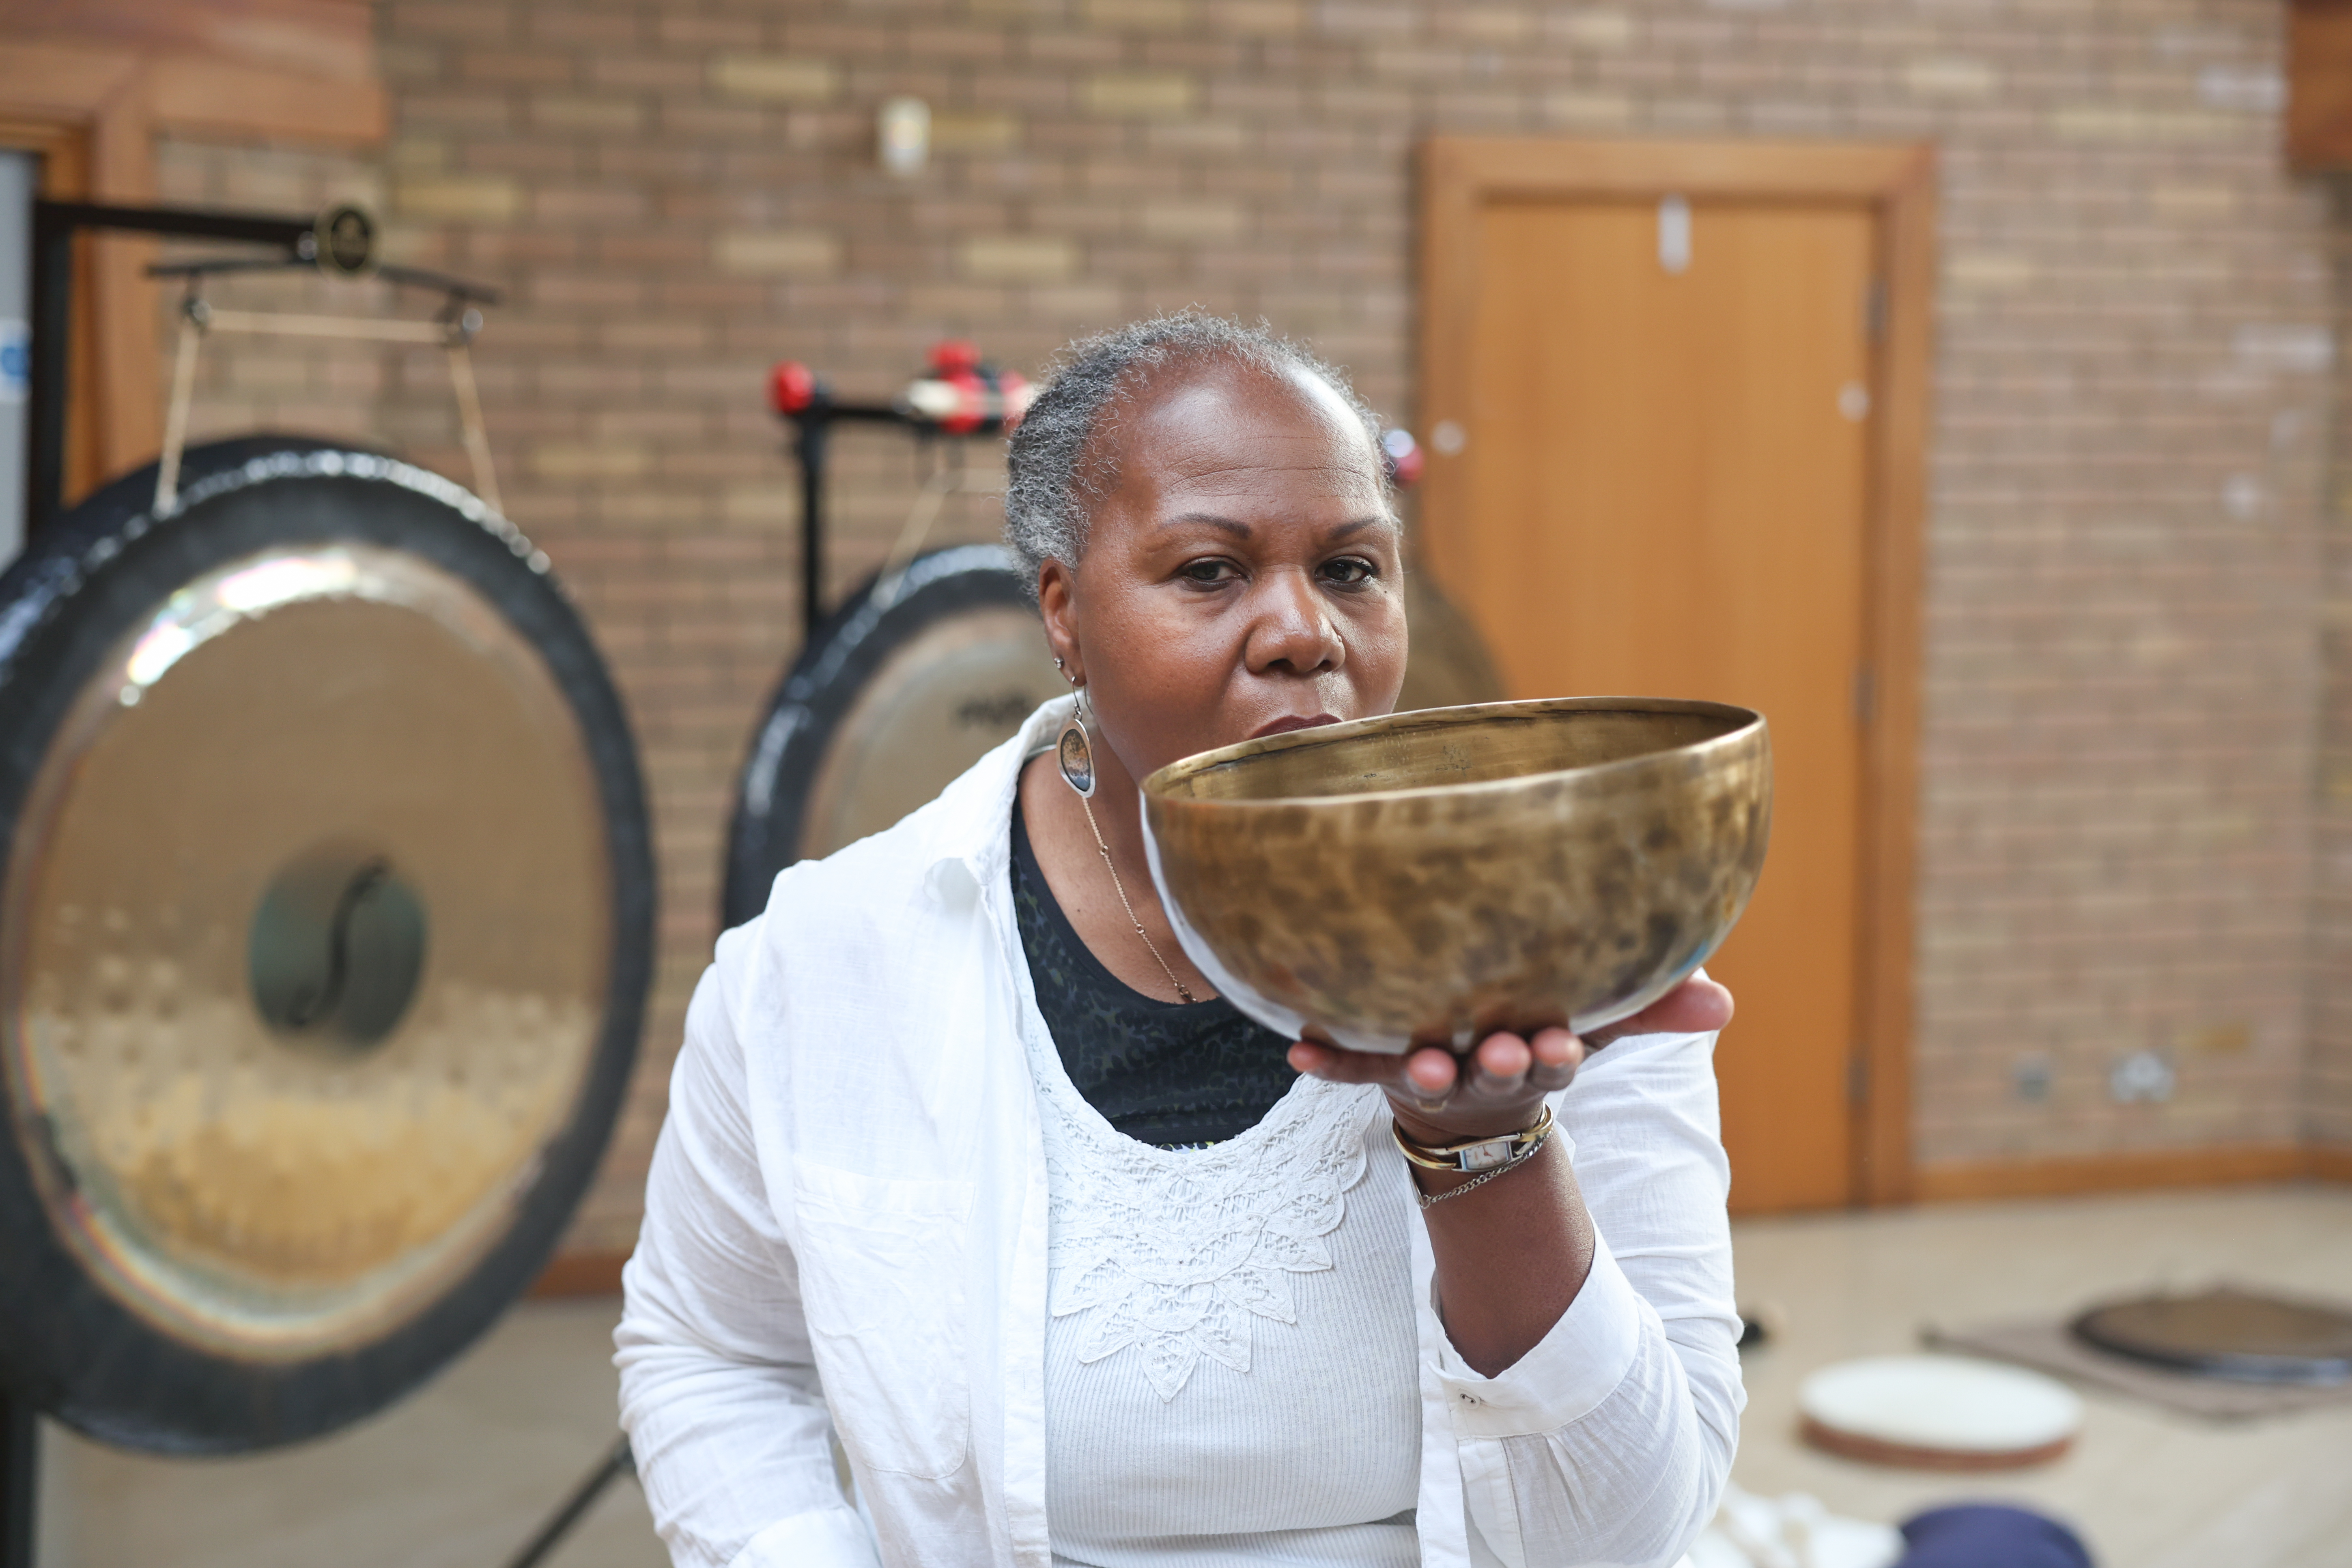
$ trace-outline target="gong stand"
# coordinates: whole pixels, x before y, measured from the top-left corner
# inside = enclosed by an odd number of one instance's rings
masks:
[[[33,1568],[35,1559],[40,1435],[37,1410],[29,1404],[16,1399],[0,1385],[0,1568]]]
[[[179,510],[184,452],[211,493],[222,490],[222,445],[185,453],[187,418],[202,339],[211,331],[241,331],[438,345],[446,351],[478,496],[490,513],[479,526],[504,542],[490,553],[522,558],[530,549],[503,520],[470,365],[469,344],[482,322],[477,305],[495,301],[493,290],[424,269],[377,265],[374,225],[355,207],[332,208],[314,221],[258,215],[41,201],[34,204],[31,358],[27,495],[28,540],[62,513],[74,237],[84,231],[110,231],[232,241],[268,247],[275,255],[203,258],[152,267],[149,274],[184,279],[179,349],[162,459],[157,468],[148,513],[160,521]],[[332,277],[430,289],[444,296],[438,315],[428,321],[277,314],[215,309],[202,295],[205,279],[222,274],[313,269]],[[37,1546],[41,1404],[0,1382],[0,1568],[32,1568]],[[524,1551],[525,1562],[543,1556],[630,1460],[623,1442]],[[371,457],[336,454],[320,473],[384,478],[391,467]],[[315,1412],[291,1416],[280,1441],[336,1424]],[[628,1062],[624,1051],[596,1093],[613,1110]],[[93,505],[136,508],[138,498],[114,493],[146,480],[116,481]],[[632,1002],[608,1034],[633,1042],[635,1026]],[[650,878],[641,854],[621,856],[641,881]],[[533,554],[513,572],[543,573],[545,557]],[[565,666],[595,664],[585,642]],[[381,1404],[387,1393],[345,1393],[364,1405]],[[635,789],[633,763],[624,758],[623,793]],[[644,979],[633,968],[616,986],[616,996]],[[823,415],[811,420],[821,470]],[[280,463],[316,461],[291,450],[276,455]],[[218,508],[219,494],[199,492],[198,501]],[[872,416],[859,409],[829,411],[835,416]]]
[[[33,205],[26,520],[28,535],[54,519],[62,508],[74,237],[88,229],[236,241],[273,247],[286,258],[263,265],[315,266],[320,254],[320,224],[270,216],[155,207],[133,207],[38,200]],[[36,1408],[0,1386],[0,1568],[32,1568],[36,1548],[40,1436]]]
[[[992,384],[965,416],[943,417],[904,395],[889,403],[837,402],[829,385],[795,362],[776,365],[771,379],[771,408],[793,426],[791,449],[800,470],[803,517],[802,562],[804,642],[814,638],[823,620],[825,507],[830,430],[836,422],[877,424],[905,429],[923,439],[1002,436],[1017,421],[1017,409],[1008,417],[1007,404]],[[894,548],[891,564],[901,569],[913,552]],[[926,486],[927,496],[954,487]]]
[[[481,323],[474,304],[496,303],[496,290],[426,269],[379,264],[375,225],[354,206],[334,206],[314,218],[167,207],[144,207],[37,200],[33,205],[26,521],[28,536],[62,510],[74,238],[88,230],[240,242],[268,247],[278,255],[205,259],[152,267],[150,276],[184,276],[188,287],[158,500],[165,502],[175,486],[195,356],[192,337],[212,330],[441,343],[447,348],[468,449],[483,499],[496,510],[499,505],[466,347]],[[217,273],[314,269],[339,279],[378,278],[392,284],[433,289],[446,296],[441,316],[430,323],[213,310],[201,298],[201,279]]]

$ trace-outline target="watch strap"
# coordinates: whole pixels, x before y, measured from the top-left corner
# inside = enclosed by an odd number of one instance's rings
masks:
[[[1509,1163],[1550,1135],[1555,1119],[1548,1102],[1535,1125],[1517,1132],[1437,1146],[1423,1145],[1409,1139],[1391,1123],[1391,1134],[1405,1159],[1423,1168],[1461,1173],[1473,1173],[1495,1169]]]

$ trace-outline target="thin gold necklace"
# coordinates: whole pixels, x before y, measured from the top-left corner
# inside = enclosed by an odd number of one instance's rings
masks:
[[[1176,975],[1138,918],[1127,895],[1107,844],[1092,814],[1090,801],[1086,795],[1078,795],[1105,867],[1109,873],[1119,900],[1136,933],[1142,941],[1183,1003],[1194,1003],[1199,1000]]]

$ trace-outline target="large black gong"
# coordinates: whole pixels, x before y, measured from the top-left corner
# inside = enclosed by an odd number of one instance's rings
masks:
[[[377,1409],[437,1368],[490,1323],[541,1268],[606,1144],[629,1071],[649,973],[653,883],[646,806],[623,709],[584,627],[528,541],[457,485],[383,456],[289,438],[253,437],[190,450],[173,512],[152,517],[154,470],[119,480],[42,531],[0,581],[0,1375],[13,1395],[110,1443],[183,1453],[255,1448],[315,1436]]]
[[[1013,735],[1035,706],[1069,689],[1055,669],[1011,553],[999,545],[977,544],[940,549],[917,557],[900,575],[871,578],[820,627],[791,668],[754,735],[739,785],[722,894],[722,921],[731,928],[763,910],[775,875],[797,859],[818,858],[891,825],[932,798],[988,751]],[[1477,633],[1421,573],[1405,579],[1412,653],[1400,709],[1446,706],[1497,700],[1502,688]]]

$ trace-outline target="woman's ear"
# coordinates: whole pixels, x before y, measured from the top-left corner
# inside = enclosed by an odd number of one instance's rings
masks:
[[[1085,673],[1077,633],[1074,574],[1063,561],[1050,557],[1039,567],[1038,599],[1048,648],[1066,678],[1076,684],[1084,684]]]

